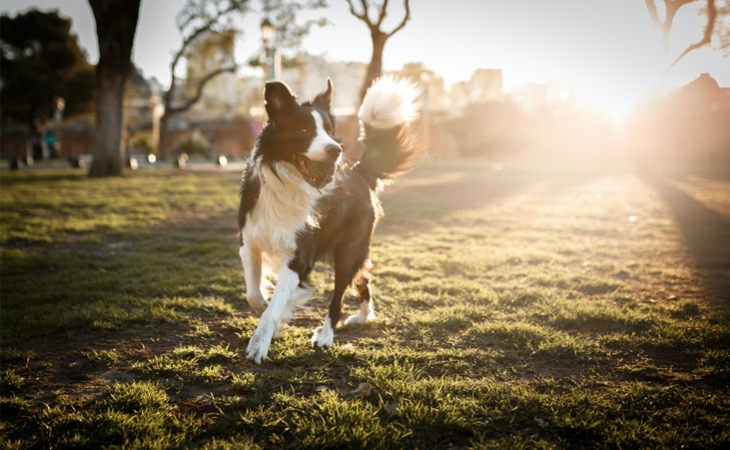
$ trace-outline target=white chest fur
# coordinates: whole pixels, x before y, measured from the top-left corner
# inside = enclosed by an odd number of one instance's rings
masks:
[[[281,259],[293,255],[296,248],[296,238],[298,233],[308,225],[317,226],[317,220],[314,213],[317,200],[321,195],[320,191],[312,187],[299,176],[294,169],[283,163],[278,163],[274,169],[258,164],[256,168],[256,174],[259,178],[260,184],[260,191],[258,200],[251,213],[242,232],[245,244],[254,247],[276,259]],[[277,171],[276,175],[273,170]]]

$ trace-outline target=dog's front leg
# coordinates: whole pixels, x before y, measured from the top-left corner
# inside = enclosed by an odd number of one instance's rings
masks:
[[[262,252],[244,243],[239,250],[239,254],[242,263],[246,285],[246,293],[247,301],[251,307],[260,317],[266,309],[268,304],[265,299],[261,291],[262,277]]]
[[[271,301],[262,315],[258,325],[249,342],[246,352],[246,358],[255,361],[258,365],[266,358],[272,338],[285,311],[289,300],[296,290],[300,282],[299,275],[287,267],[283,267],[280,271]]]

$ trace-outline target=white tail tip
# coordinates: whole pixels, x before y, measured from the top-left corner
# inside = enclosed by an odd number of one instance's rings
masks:
[[[417,118],[419,106],[417,101],[420,93],[416,85],[407,80],[387,75],[377,79],[368,90],[366,94],[358,114],[359,119],[368,126],[379,129],[386,129],[393,128],[402,124],[411,122]]]

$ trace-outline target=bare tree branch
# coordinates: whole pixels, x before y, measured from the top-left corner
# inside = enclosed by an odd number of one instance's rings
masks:
[[[197,29],[183,41],[183,43],[179,49],[175,54],[170,66],[172,77],[172,81],[171,85],[174,84],[175,78],[175,71],[176,67],[180,60],[184,55],[190,43],[192,42],[201,35],[210,30],[215,23],[209,22],[202,27]]]
[[[665,5],[666,9],[666,16],[664,22],[662,26],[663,32],[663,36],[665,51],[669,50],[669,36],[673,23],[675,17],[679,9],[685,5],[693,2],[697,0],[664,0]]]
[[[383,22],[387,15],[387,9],[389,1],[390,0],[383,0],[383,1],[377,23],[376,24],[377,28],[380,28]]]
[[[351,14],[357,18],[363,21],[370,27],[373,25],[370,20],[367,14],[367,6],[365,0],[361,0],[361,4],[363,8],[362,14],[357,13],[351,0],[347,0]]]
[[[223,73],[236,71],[238,67],[237,65],[233,65],[217,69],[207,74],[198,82],[195,95],[189,98],[181,105],[166,109],[166,114],[173,114],[182,112],[187,110],[190,108],[201,98],[205,85],[214,78]]]
[[[388,37],[392,36],[393,35],[402,29],[406,24],[410,18],[410,11],[409,0],[404,0],[405,10],[405,15],[403,19],[399,25],[393,30],[389,33],[388,32]]]
[[[171,145],[163,143],[169,121],[172,116],[190,109],[205,96],[205,90],[213,79],[226,72],[235,72],[238,68],[233,51],[238,30],[231,18],[238,13],[245,14],[253,0],[187,0],[186,5],[176,19],[182,42],[180,46],[172,56],[170,67],[171,73],[171,83],[163,95],[165,111],[161,118],[159,150],[163,159]],[[262,10],[268,14],[275,14],[274,20],[279,22],[280,26],[277,33],[277,49],[297,50],[301,41],[313,24],[325,25],[324,21],[309,21],[302,27],[297,21],[297,13],[304,8],[320,8],[326,6],[325,0],[311,0],[307,2],[299,0],[279,0],[275,1],[262,1]],[[183,87],[175,73],[179,63],[188,58],[188,75]],[[181,98],[176,97],[179,91]],[[350,5],[354,9],[351,0]]]
[[[373,47],[373,51],[370,62],[368,66],[365,79],[360,94],[361,99],[364,98],[365,93],[375,79],[382,74],[383,56],[383,50],[388,39],[403,28],[410,19],[411,15],[410,8],[410,0],[403,0],[405,11],[404,18],[392,31],[388,32],[380,29],[387,15],[387,9],[389,5],[389,0],[382,0],[379,6],[378,17],[377,21],[373,22],[369,15],[369,0],[360,0],[360,4],[363,12],[359,13],[356,9],[352,0],[347,0],[352,15],[366,23],[370,31]]]
[[[656,26],[662,29],[663,41],[665,52],[669,52],[669,38],[675,17],[679,10],[684,6],[698,0],[663,0],[665,5],[666,13],[663,21],[659,19],[658,12],[656,7],[655,0],[645,0],[645,4],[652,23]],[[686,47],[665,70],[670,70],[689,53],[711,43],[713,33],[717,16],[717,9],[715,4],[715,0],[706,0],[706,15],[707,19],[702,39]]]
[[[233,2],[223,9],[216,9],[216,14],[208,19],[206,22],[196,29],[184,39],[181,46],[174,56],[170,66],[172,79],[171,86],[174,86],[176,66],[184,55],[189,45],[197,38],[206,32],[211,30],[223,16],[233,12],[242,6],[237,2]],[[180,30],[191,23],[192,19],[189,19],[179,26]],[[172,87],[169,92],[171,92]]]
[[[654,26],[658,28],[663,27],[658,17],[658,14],[655,2],[654,0],[645,0],[646,7],[649,15],[651,19]]]
[[[649,15],[653,25],[661,29],[664,48],[665,53],[669,51],[669,36],[674,19],[679,9],[686,4],[691,3],[698,0],[663,0],[665,7],[665,17],[663,21],[659,19],[658,11],[657,9],[655,0],[645,0],[645,4]]]
[[[671,69],[689,53],[702,47],[710,43],[711,41],[718,10],[716,9],[715,0],[707,0],[707,21],[702,39],[695,43],[688,46],[669,66],[667,70]]]
[[[367,19],[367,23],[372,26],[373,25],[370,19],[369,14],[369,9],[368,5],[367,0],[360,0],[361,7],[363,8],[363,14],[366,18]]]
[[[188,56],[189,47],[197,40],[204,37],[206,33],[218,31],[219,27],[230,28],[223,23],[226,17],[237,11],[243,11],[249,0],[218,0],[202,1],[188,0],[186,7],[178,16],[177,25],[183,39],[181,45],[174,54],[170,65],[171,77],[170,85],[163,95],[164,113],[161,119],[161,126],[160,141],[158,145],[162,157],[166,157],[166,147],[162,142],[166,130],[165,126],[172,115],[188,110],[202,97],[204,88],[212,79],[225,72],[233,72],[239,67],[234,63],[220,67],[224,62],[218,62],[219,67],[203,75],[194,87],[195,91],[194,95],[185,99],[180,105],[173,105],[173,94],[178,87],[177,82],[176,69],[180,61]]]

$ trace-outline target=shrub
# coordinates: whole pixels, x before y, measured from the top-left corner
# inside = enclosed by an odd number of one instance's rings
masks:
[[[179,141],[178,146],[178,152],[182,154],[183,153],[193,156],[197,155],[202,156],[207,158],[209,156],[208,151],[210,144],[208,140],[205,137],[198,133],[193,133]]]

